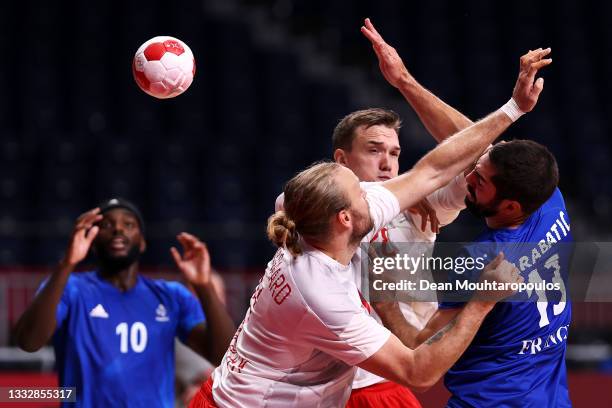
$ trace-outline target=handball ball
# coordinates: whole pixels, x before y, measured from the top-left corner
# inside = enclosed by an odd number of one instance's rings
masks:
[[[183,42],[175,38],[167,36],[158,36],[147,41],[137,50],[133,60],[132,69],[134,78],[139,87],[148,94],[159,99],[173,98],[184,92],[191,84],[196,70],[194,57],[189,47]]]

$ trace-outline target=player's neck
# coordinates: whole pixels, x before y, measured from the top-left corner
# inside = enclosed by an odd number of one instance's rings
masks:
[[[523,214],[515,216],[509,216],[501,214],[496,215],[491,217],[486,217],[485,220],[488,227],[492,229],[514,229],[520,227],[524,223],[528,216]]]
[[[138,264],[139,263],[135,262],[126,268],[117,271],[113,271],[102,269],[100,270],[100,274],[103,278],[123,292],[127,291],[134,287],[137,281],[138,268]]]
[[[324,242],[308,242],[310,245],[319,250],[329,257],[342,264],[343,265],[348,265],[350,262],[357,248],[353,245],[347,245],[347,243],[338,239],[334,239]]]

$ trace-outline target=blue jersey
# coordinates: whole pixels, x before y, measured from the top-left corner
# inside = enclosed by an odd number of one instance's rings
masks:
[[[174,339],[177,335],[184,343],[193,327],[205,320],[198,300],[181,283],[138,277],[135,287],[123,293],[107,281],[102,279],[96,271],[71,274],[56,311],[57,327],[53,340],[60,386],[76,387],[77,404],[65,403],[65,407],[174,407]]]
[[[519,227],[514,229],[488,229],[474,241],[478,244],[468,247],[469,256],[483,256],[482,251],[489,251],[487,255],[491,260],[500,249],[504,251],[506,259],[516,265],[526,282],[537,282],[541,280],[560,283],[563,291],[522,293],[532,301],[498,303],[486,318],[467,350],[445,376],[445,384],[452,394],[447,407],[516,407],[559,408],[571,406],[567,385],[565,358],[566,347],[571,315],[571,303],[562,293],[567,293],[565,288],[572,239],[570,231],[570,222],[561,192],[557,188],[550,198]],[[441,308],[458,307],[457,303],[440,303]],[[534,300],[547,300],[538,303]]]

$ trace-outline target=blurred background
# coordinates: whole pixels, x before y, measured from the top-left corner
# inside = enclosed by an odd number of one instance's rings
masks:
[[[560,163],[561,184],[572,220],[572,230],[577,241],[609,241],[612,237],[612,183],[606,178],[611,174],[612,90],[612,3],[604,1],[419,1],[397,0],[357,1],[310,0],[94,1],[30,2],[10,0],[0,2],[0,76],[3,80],[0,100],[0,377],[3,385],[32,380],[35,371],[54,382],[52,350],[30,355],[14,349],[10,330],[45,275],[61,257],[75,218],[107,197],[122,196],[140,205],[147,223],[148,250],[142,262],[145,273],[177,280],[168,250],[179,231],[189,230],[209,243],[214,264],[226,282],[228,307],[237,322],[241,321],[252,290],[274,250],[265,237],[265,224],[285,180],[313,161],[331,157],[331,132],[345,114],[360,108],[379,106],[396,110],[403,118],[401,169],[406,170],[435,144],[408,106],[379,73],[374,53],[358,29],[368,15],[388,42],[396,47],[411,72],[422,84],[474,120],[498,108],[510,97],[518,68],[518,57],[529,49],[552,46],[553,65],[542,71],[547,83],[537,108],[506,132],[505,138],[531,138],[550,147]],[[609,303],[576,303],[568,353],[571,392],[574,398],[586,398],[612,376],[612,309]],[[130,68],[134,51],[146,40],[157,35],[172,35],[186,42],[195,54],[197,71],[193,86],[183,95],[173,100],[156,100],[137,89]],[[447,241],[468,241],[478,233],[483,223],[465,213],[441,235]],[[437,387],[433,401],[445,392]]]

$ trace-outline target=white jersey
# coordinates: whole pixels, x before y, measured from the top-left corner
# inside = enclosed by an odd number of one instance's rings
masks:
[[[424,233],[421,229],[421,217],[406,211],[396,217],[373,237],[372,242],[422,243],[433,243],[436,239],[436,234],[432,232],[429,222]],[[428,200],[436,212],[436,216],[442,226],[449,224],[456,219],[459,213],[465,207],[466,183],[465,178],[462,173],[454,179],[447,185],[428,196]],[[400,303],[401,309],[407,321],[419,330],[424,327],[437,308],[437,302],[423,302]],[[365,387],[385,381],[385,379],[362,369],[357,368],[353,385],[354,389]],[[409,252],[416,251],[413,255],[419,257],[424,250],[431,250],[431,246],[426,245],[422,247],[414,246]],[[371,314],[378,322],[382,323],[376,312],[372,309]],[[361,287],[359,276],[357,281],[359,287]]]
[[[294,258],[286,249],[279,249],[267,268],[251,299],[249,308],[220,365],[213,373],[213,397],[218,407],[279,407],[343,407],[349,396],[356,366],[377,352],[390,337],[390,332],[369,315],[368,306],[359,293],[355,280],[355,268],[360,268],[359,250],[348,265],[343,265],[303,242],[304,254]],[[374,228],[364,239],[367,243],[376,232],[399,214],[399,203],[392,193],[380,185],[364,184]]]

